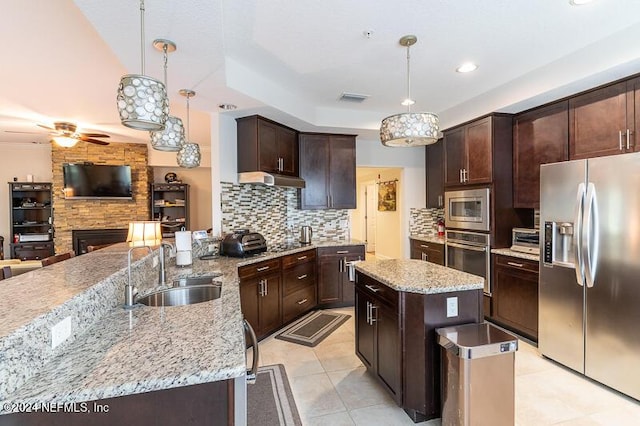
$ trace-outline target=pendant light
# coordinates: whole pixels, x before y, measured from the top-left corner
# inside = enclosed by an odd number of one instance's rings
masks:
[[[189,106],[189,101],[191,97],[195,96],[195,91],[187,89],[181,89],[179,93],[187,98],[187,110],[186,133],[186,139],[184,143],[177,154],[177,162],[180,167],[187,168],[194,168],[200,166],[201,154],[198,144],[189,142],[189,115],[190,111]]]
[[[140,0],[141,41],[141,74],[128,74],[121,77],[117,95],[117,105],[122,125],[138,130],[155,131],[164,129],[169,110],[167,92],[163,83],[145,75],[145,62],[144,53],[145,49],[144,36],[144,0]]]
[[[391,147],[408,147],[428,145],[437,142],[439,131],[439,121],[438,116],[432,113],[415,113],[411,112],[411,105],[415,103],[411,98],[410,89],[410,46],[414,45],[417,41],[417,37],[413,35],[408,35],[401,37],[399,44],[407,48],[407,97],[401,104],[407,106],[407,112],[390,116],[383,119],[380,129],[380,138],[383,145]]]
[[[184,128],[182,120],[177,117],[168,115],[164,130],[152,132],[150,132],[151,144],[154,149],[161,151],[177,152],[185,142],[184,135]],[[168,92],[167,75],[168,53],[175,51],[177,47],[175,43],[169,40],[161,39],[157,39],[152,43],[156,49],[163,52],[164,64],[164,84]]]

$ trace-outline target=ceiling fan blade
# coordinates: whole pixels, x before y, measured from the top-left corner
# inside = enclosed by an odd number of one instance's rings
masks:
[[[80,137],[91,138],[110,138],[110,136],[106,134],[96,133],[80,133],[79,135]]]
[[[56,129],[46,125],[38,123],[36,123],[37,126],[47,129],[47,130],[56,131]]]
[[[22,131],[4,130],[4,132],[9,133],[26,134],[41,134],[37,132]]]
[[[83,140],[82,141],[100,145],[109,145],[109,142],[101,141],[101,140],[84,137],[80,137],[79,140]]]

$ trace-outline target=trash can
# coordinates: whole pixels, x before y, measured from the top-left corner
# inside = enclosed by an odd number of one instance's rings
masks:
[[[441,347],[441,384],[442,406],[442,426],[485,426],[513,426],[515,421],[515,409],[514,396],[515,390],[514,375],[515,353],[519,343],[516,337],[488,323],[455,326],[437,329],[438,342]]]

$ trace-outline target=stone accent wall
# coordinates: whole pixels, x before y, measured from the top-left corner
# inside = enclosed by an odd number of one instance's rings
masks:
[[[221,182],[222,234],[238,229],[248,228],[252,231],[261,233],[270,244],[280,243],[286,240],[288,236],[295,240],[299,238],[300,226],[307,225],[313,227],[313,240],[334,239],[344,239],[349,238],[348,210],[341,209],[321,210],[301,210],[297,208],[297,190],[292,188],[272,187],[262,185],[236,184]],[[290,232],[287,236],[287,228]]]
[[[437,233],[437,220],[444,217],[444,210],[435,208],[410,208],[409,233],[415,235],[428,235]]]
[[[127,228],[130,221],[139,220],[149,220],[150,216],[149,205],[149,186],[152,181],[152,170],[148,165],[147,145],[122,143],[112,143],[106,147],[88,143],[80,142],[74,147],[65,149],[52,143],[52,180],[55,236],[54,240],[56,253],[72,251],[72,230],[89,229]],[[65,200],[63,192],[63,163],[80,163],[83,162],[92,162],[96,164],[117,165],[131,165],[133,200]]]

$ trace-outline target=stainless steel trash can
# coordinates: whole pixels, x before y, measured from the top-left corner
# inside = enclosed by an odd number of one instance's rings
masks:
[[[438,342],[441,347],[441,383],[442,405],[442,426],[513,426],[515,415],[514,393],[515,389],[514,375],[515,353],[518,347],[518,341],[516,337],[488,323],[448,327],[437,329]]]

